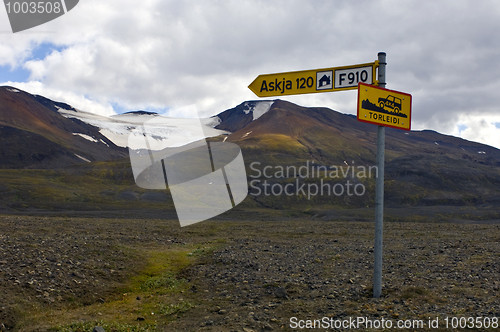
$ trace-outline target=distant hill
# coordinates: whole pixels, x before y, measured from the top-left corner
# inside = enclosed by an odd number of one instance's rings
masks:
[[[500,204],[500,150],[493,147],[428,130],[408,132],[396,129],[386,128],[386,161],[385,165],[386,197],[387,204],[421,204],[430,205],[449,204],[453,205]],[[217,128],[232,128],[237,130],[228,136],[227,141],[237,143],[242,149],[247,167],[253,162],[259,162],[259,167],[282,165],[294,165],[298,167],[307,163],[319,166],[372,166],[376,164],[376,126],[357,121],[355,116],[343,114],[326,108],[311,108],[303,107],[281,100],[276,100],[265,113],[253,121],[244,109],[246,103],[220,114],[224,116]],[[263,205],[282,206],[285,199],[289,201],[287,206],[292,206],[297,198],[283,198],[278,202],[273,202],[273,197],[256,197]],[[314,197],[317,203],[346,205],[345,197]],[[352,204],[363,205],[372,204],[373,195],[367,195],[362,199],[355,200]],[[276,183],[290,180],[269,179]],[[373,181],[368,181],[367,186],[374,185]],[[247,172],[252,176],[252,170],[248,168]]]
[[[354,161],[371,163],[375,162],[376,148],[375,144],[376,134],[376,126],[358,121],[354,115],[343,114],[327,108],[311,108],[303,107],[281,100],[277,100],[270,106],[269,110],[255,120],[248,120],[253,116],[238,109],[248,102],[218,115],[222,120],[216,128],[229,128],[233,129],[227,140],[237,143],[243,147],[258,148],[282,154],[285,150],[306,158],[312,158],[319,163],[332,164]],[[387,128],[386,133],[386,162],[398,157],[419,154],[427,154],[432,156],[445,154],[487,165],[500,166],[500,150],[493,147],[451,136],[445,135],[429,130],[409,132],[395,129]],[[226,117],[230,123],[221,116],[230,112],[231,116]],[[280,149],[273,149],[273,145],[279,145]],[[238,126],[233,123],[245,124]]]
[[[159,114],[155,112],[151,112],[139,110],[140,111],[135,111],[125,112],[124,114],[147,115],[152,115],[154,116]]]

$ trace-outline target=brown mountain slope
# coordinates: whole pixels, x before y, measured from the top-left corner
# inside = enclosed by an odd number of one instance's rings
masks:
[[[269,111],[256,120],[229,136],[228,140],[234,142],[247,149],[258,150],[284,157],[289,154],[291,158],[307,159],[330,165],[341,163],[345,160],[353,158],[367,162],[372,159],[372,153],[371,144],[366,141],[366,131],[370,128],[361,122],[359,128],[352,128],[352,118],[325,108],[305,108],[283,101],[278,100],[274,103]],[[353,141],[353,136],[361,138]]]
[[[31,95],[23,91],[15,92],[13,89],[3,88],[0,91],[0,100],[2,101],[0,105],[0,124],[11,127],[36,133],[41,135],[61,144],[64,144],[72,138],[71,132],[63,129],[60,115],[54,112],[50,112],[46,107],[42,105]]]
[[[75,119],[68,119],[57,113],[57,107],[71,107],[68,105],[55,102],[40,96],[36,96],[10,87],[0,87],[0,138],[2,142],[0,149],[0,168],[46,168],[67,166],[73,163],[81,163],[85,160],[107,160],[127,157],[126,150],[115,145],[105,137],[99,133],[99,128],[94,127]],[[83,134],[93,138],[90,140],[75,134]]]
[[[228,141],[234,142],[245,148],[255,148],[259,147],[268,151],[273,151],[273,142],[283,148],[285,142],[294,147],[301,146],[303,150],[307,152],[307,156],[328,164],[352,160],[374,163],[376,153],[376,126],[357,121],[355,116],[343,114],[327,108],[306,108],[285,101],[277,100],[268,112],[232,134],[228,137]],[[418,154],[443,155],[451,155],[489,165],[500,165],[500,150],[490,146],[427,130],[409,132],[386,128],[386,162],[399,157]]]

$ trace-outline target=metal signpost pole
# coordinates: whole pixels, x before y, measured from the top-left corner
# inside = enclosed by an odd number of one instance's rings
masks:
[[[406,130],[411,130],[411,94],[385,89],[386,83],[386,53],[380,52],[376,62],[340,67],[335,67],[301,71],[259,75],[248,87],[259,97],[266,97],[312,93],[319,93],[358,89],[357,120],[378,125],[377,132],[377,171],[375,201],[375,230],[373,298],[380,298],[382,285],[383,221],[384,187],[385,130],[385,126]],[[375,86],[375,78],[378,63],[378,86]]]
[[[382,280],[382,260],[383,238],[383,217],[384,195],[384,169],[385,147],[385,126],[378,126],[377,133],[377,164],[378,172],[376,180],[375,207],[375,233],[374,256],[374,270],[373,293],[373,298],[378,298],[381,296]],[[386,83],[386,53],[380,52],[378,55],[379,64],[378,71],[378,86],[385,89]]]

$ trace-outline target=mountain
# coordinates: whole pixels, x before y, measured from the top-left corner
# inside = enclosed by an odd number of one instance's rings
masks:
[[[305,156],[312,158],[320,163],[342,163],[351,159],[367,162],[374,162],[376,153],[375,141],[376,137],[376,126],[358,121],[354,115],[343,114],[327,108],[311,108],[303,107],[281,100],[275,100],[265,113],[252,120],[252,114],[245,112],[244,108],[257,102],[246,102],[233,109],[225,111],[217,116],[223,121],[215,127],[233,132],[228,136],[228,140],[247,148],[258,147],[272,151],[271,145],[278,145],[282,148],[273,150],[279,153],[290,150],[295,154],[305,152]],[[427,154],[434,155],[451,154],[476,161],[480,163],[499,166],[500,156],[500,150],[493,147],[428,130],[408,132],[390,128],[386,128],[386,160],[390,161],[395,158],[412,154]]]
[[[196,122],[164,117],[153,112],[137,111],[106,117],[78,110],[69,105],[7,87],[0,87],[0,138],[2,142],[0,168],[59,168],[78,163],[88,164],[77,169],[79,173],[86,172],[91,175],[101,174],[108,164],[99,164],[97,168],[85,162],[123,159],[118,164],[110,162],[122,186],[129,180],[133,189],[133,181],[125,147],[142,139],[142,133],[133,131],[141,124],[148,122],[158,147],[179,137],[186,137],[201,125],[209,141],[226,141],[236,143],[242,150],[250,186],[250,195],[246,202],[251,205],[284,209],[302,206],[353,206],[364,207],[373,205],[375,174],[363,177],[354,172],[376,166],[376,126],[357,121],[355,116],[320,107],[302,107],[283,100],[257,100],[244,102],[213,117]],[[500,202],[500,149],[428,130],[407,132],[386,127],[385,172],[385,195],[387,206],[414,205],[498,206]],[[348,181],[355,185],[364,185],[365,195],[305,195],[297,191],[295,195],[265,195],[266,186],[274,185],[299,190],[301,183],[314,184],[323,181],[332,186],[337,184],[346,186]],[[278,172],[282,169],[307,169],[308,178]],[[335,170],[339,174],[351,170],[352,175],[333,178],[328,174]],[[315,170],[323,172],[320,177]]]
[[[124,115],[150,115],[155,116],[159,115],[159,114],[155,112],[151,112],[140,110],[138,111],[132,111],[124,113]]]
[[[268,110],[253,120],[245,110],[252,102],[244,103],[219,115],[222,121],[216,128],[233,129],[226,141],[237,143],[242,149],[247,166],[254,162],[258,171],[247,168],[247,173],[250,177],[259,175],[266,166],[273,170],[279,170],[277,166],[287,166],[330,167],[335,166],[359,170],[358,166],[370,167],[376,165],[376,126],[357,121],[355,116],[343,114],[326,108],[311,108],[303,107],[281,100],[275,100]],[[467,204],[500,204],[500,150],[493,147],[428,130],[408,132],[396,129],[386,128],[385,170],[386,190],[386,201],[390,204],[425,204],[429,205],[446,204],[458,205]],[[313,197],[318,202],[344,204],[345,197]],[[348,198],[359,205],[373,204],[373,195],[360,199],[356,197]],[[255,199],[261,200],[261,204],[274,206],[273,198],[261,196]],[[279,179],[275,177],[267,181],[273,183],[286,183],[290,179]],[[374,186],[372,177],[366,183],[366,187]],[[291,206],[297,198],[287,198]],[[260,184],[264,180],[261,175]],[[284,203],[280,200],[278,206]]]
[[[11,87],[0,87],[0,139],[3,143],[0,147],[0,168],[58,168],[77,163],[108,160],[127,157],[127,151],[117,146],[99,132],[100,129],[77,119],[68,119],[60,114],[59,110],[65,108],[75,110],[70,105],[52,101],[44,97],[30,94]]]

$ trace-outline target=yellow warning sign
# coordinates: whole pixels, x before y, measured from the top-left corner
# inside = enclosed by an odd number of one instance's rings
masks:
[[[410,94],[382,88],[364,83],[359,83],[358,88],[358,96],[357,119],[360,121],[405,130],[411,130],[411,101],[412,97]]]

